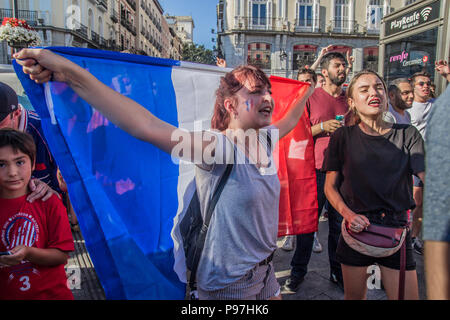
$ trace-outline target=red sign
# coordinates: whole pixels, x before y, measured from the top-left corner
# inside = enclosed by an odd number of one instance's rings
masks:
[[[425,64],[429,59],[429,57],[428,56],[424,56],[422,59]]]

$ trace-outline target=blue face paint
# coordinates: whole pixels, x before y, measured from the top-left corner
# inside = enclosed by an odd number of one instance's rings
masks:
[[[247,110],[248,113],[250,110],[251,105],[249,101],[248,100],[244,103],[247,105],[246,111]]]

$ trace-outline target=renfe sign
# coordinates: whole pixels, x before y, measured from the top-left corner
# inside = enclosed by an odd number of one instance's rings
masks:
[[[411,29],[439,18],[440,4],[440,0],[427,5],[425,5],[412,11],[410,11],[399,17],[387,20],[386,19],[385,26],[385,35],[387,36]]]

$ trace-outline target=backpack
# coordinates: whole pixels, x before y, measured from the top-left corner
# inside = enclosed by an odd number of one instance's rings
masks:
[[[195,191],[184,216],[179,225],[181,235],[183,242],[183,246],[187,268],[190,272],[189,283],[191,300],[198,300],[196,282],[196,277],[197,269],[204,245],[212,214],[219,199],[224,187],[233,168],[233,164],[227,164],[224,174],[222,175],[210,201],[208,204],[204,222],[201,213],[200,203],[198,197],[197,190]]]

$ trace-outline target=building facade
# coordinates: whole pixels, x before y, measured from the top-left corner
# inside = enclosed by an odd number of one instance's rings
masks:
[[[313,63],[321,49],[330,45],[334,45],[334,50],[345,54],[348,50],[355,59],[353,66],[353,72],[365,69],[378,70],[379,42],[380,26],[382,17],[405,5],[406,0],[219,0],[217,9],[218,21],[218,50],[225,58],[230,67],[248,63],[259,66],[269,74],[294,78],[299,67]]]
[[[39,33],[42,42],[42,46],[63,46],[80,47],[115,50],[115,46],[111,39],[114,23],[111,19],[111,13],[113,0],[24,0],[17,1],[18,7],[18,18],[26,20],[30,26],[34,27]],[[13,0],[2,0],[0,3],[0,18],[9,17],[13,16]],[[10,51],[6,43],[1,43],[0,63],[7,63],[11,62]]]
[[[194,29],[195,27],[194,22],[191,16],[173,16],[167,15],[165,17],[169,24],[174,30],[183,43],[187,43],[192,44],[194,41]]]
[[[26,20],[30,26],[34,27],[39,32],[42,42],[42,46],[59,46],[80,47],[119,51],[158,57],[177,59],[181,59],[180,41],[164,19],[163,10],[158,0],[16,0],[18,7],[18,18]],[[13,0],[0,0],[0,18],[13,17]],[[5,42],[1,42],[0,47],[0,63],[6,64],[11,62],[11,50]],[[177,48],[171,48],[177,44]]]

